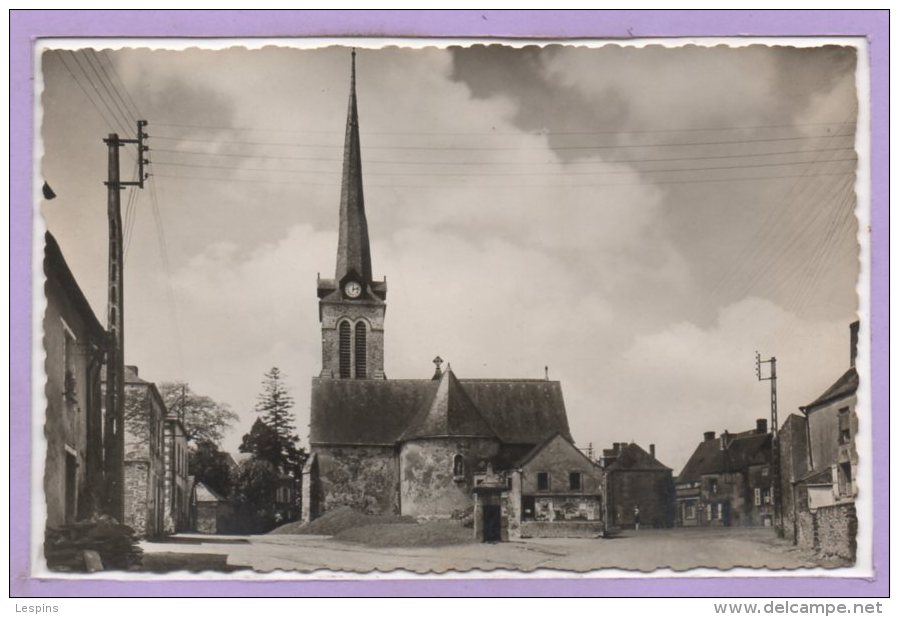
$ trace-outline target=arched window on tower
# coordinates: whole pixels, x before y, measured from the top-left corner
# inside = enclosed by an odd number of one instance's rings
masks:
[[[339,366],[340,378],[351,378],[351,328],[349,322],[343,321],[339,326]]]
[[[355,377],[358,379],[365,379],[367,376],[367,339],[366,324],[361,321],[356,323],[355,328]]]

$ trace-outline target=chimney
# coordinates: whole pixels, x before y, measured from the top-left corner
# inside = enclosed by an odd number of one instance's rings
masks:
[[[850,326],[850,366],[854,368],[857,355],[858,338],[860,321],[854,321]]]
[[[720,442],[720,449],[725,450],[730,444],[730,433],[726,430],[722,432]]]
[[[125,368],[129,371],[134,373],[135,377],[139,377],[138,368],[136,365],[126,365]]]
[[[656,455],[655,444],[650,444],[649,447],[649,453],[650,455],[654,460]]]
[[[704,441],[711,441],[715,439],[715,432],[713,431],[708,431],[703,434]]]
[[[763,434],[767,432],[767,419],[761,418],[756,420],[756,432],[759,434]]]

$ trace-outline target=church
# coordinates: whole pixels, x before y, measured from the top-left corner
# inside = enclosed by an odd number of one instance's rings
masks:
[[[557,435],[572,443],[560,382],[546,379],[460,379],[436,357],[434,375],[416,379],[387,379],[384,368],[387,280],[374,280],[364,202],[355,77],[355,56],[353,52],[343,163],[335,278],[319,278],[317,286],[322,350],[322,371],[313,381],[311,391],[310,456],[303,470],[303,517],[307,522],[336,507],[346,506],[370,514],[400,514],[423,518],[459,517],[473,508],[475,483],[487,473],[511,471],[534,450]]]

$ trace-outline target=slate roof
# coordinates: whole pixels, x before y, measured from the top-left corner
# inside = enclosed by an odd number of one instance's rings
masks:
[[[497,438],[495,431],[491,428],[451,370],[447,369],[443,374],[429,402],[423,406],[408,428],[400,437],[400,442],[418,438],[448,436],[460,436]]]
[[[731,443],[726,449],[721,450],[721,437],[714,439],[700,442],[693,454],[677,478],[676,482],[681,483],[699,481],[702,475],[724,473],[741,471],[752,465],[769,463],[772,437],[770,433],[758,433],[754,431],[747,432],[730,435]]]
[[[218,494],[218,493],[201,481],[197,481],[195,485],[196,502],[226,502],[227,500]]]
[[[564,440],[580,455],[589,463],[594,466],[597,466],[597,463],[589,458],[579,449],[576,446],[571,438],[558,431],[549,435],[542,441],[536,445],[526,454],[512,465],[513,468],[521,468],[528,464],[533,459],[545,448],[559,436]]]
[[[359,380],[314,378],[312,382],[310,440],[311,444],[369,444],[392,445],[402,440],[406,431],[419,430],[431,431],[427,413],[443,380],[422,379],[408,380]],[[457,381],[488,427],[503,442],[513,444],[537,444],[556,431],[571,439],[560,383],[556,381],[536,380],[496,380],[462,379]],[[471,419],[470,409],[460,415],[467,420],[459,426],[465,426]],[[460,408],[467,409],[467,404],[459,403]]]
[[[606,468],[609,471],[670,471],[671,469],[664,465],[635,443],[630,443],[621,448],[615,461]]]
[[[84,321],[86,327],[95,343],[105,347],[106,341],[106,331],[97,318],[67,263],[55,238],[50,232],[45,232],[44,264],[43,264],[44,272],[48,280],[54,279],[61,285]]]
[[[828,389],[812,402],[800,408],[806,411],[825,404],[834,400],[855,394],[858,388],[859,382],[858,374],[854,366],[848,370],[833,384]]]

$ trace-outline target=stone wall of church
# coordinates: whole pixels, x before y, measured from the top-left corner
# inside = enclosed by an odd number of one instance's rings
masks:
[[[473,507],[474,500],[472,494],[473,476],[490,459],[496,455],[499,449],[499,443],[493,439],[449,437],[416,440],[404,443],[400,453],[400,479],[401,511],[403,515],[427,518],[449,518]],[[461,455],[461,469],[455,455]]]
[[[321,497],[320,514],[344,505],[368,514],[395,514],[399,512],[397,452],[393,446],[317,446],[313,449],[317,456],[319,487]]]

